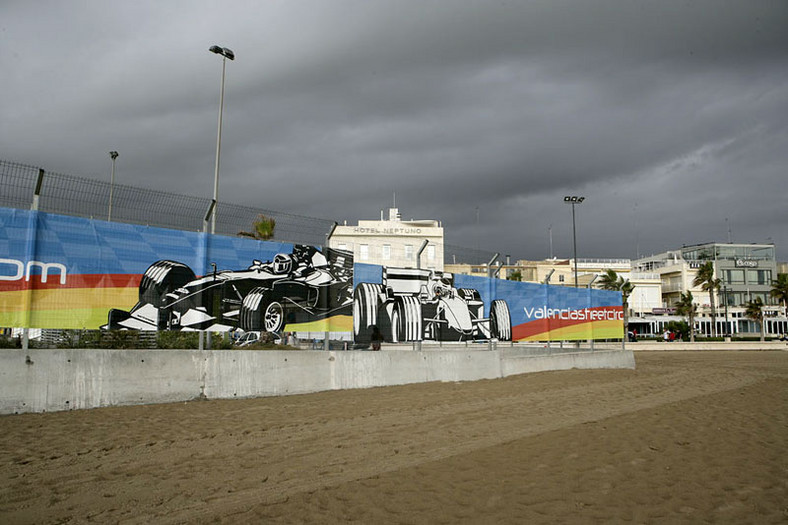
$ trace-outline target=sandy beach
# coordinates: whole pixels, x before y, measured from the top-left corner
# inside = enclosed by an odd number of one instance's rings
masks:
[[[530,374],[502,379],[460,383],[436,383],[259,399],[193,402],[0,417],[0,523],[478,523],[787,523],[788,511],[788,352],[637,352],[637,370],[576,370]]]

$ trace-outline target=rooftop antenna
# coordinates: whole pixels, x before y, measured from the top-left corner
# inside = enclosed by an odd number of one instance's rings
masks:
[[[549,252],[551,260],[553,257],[553,246],[552,229],[552,225],[551,223],[548,227],[549,240],[549,244],[550,250]]]
[[[394,190],[393,195],[393,208],[396,208],[396,193]]]
[[[729,244],[733,243],[732,242],[731,228],[730,227],[729,220],[726,216],[725,220],[727,228],[727,239]]]
[[[476,217],[476,247],[477,257],[479,257],[479,207],[477,206],[475,207]]]
[[[633,223],[635,231],[636,256],[637,259],[640,259],[639,244],[639,232],[637,220],[638,219],[637,208],[637,202],[635,202],[633,206]]]

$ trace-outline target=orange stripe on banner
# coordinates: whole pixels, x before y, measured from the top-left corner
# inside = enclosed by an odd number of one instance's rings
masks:
[[[29,280],[23,279],[12,281],[4,280],[0,281],[0,293],[5,292],[29,290],[69,289],[78,288],[137,288],[143,275],[137,274],[67,274],[66,283],[61,283],[61,276],[56,273],[48,273],[46,282],[42,282],[43,275],[38,274],[30,275]]]

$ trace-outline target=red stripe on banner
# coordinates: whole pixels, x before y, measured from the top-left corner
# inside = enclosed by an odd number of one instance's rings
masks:
[[[61,275],[50,273],[46,282],[42,282],[42,275],[38,274],[30,275],[30,280],[21,279],[12,281],[0,280],[0,292],[19,291],[34,289],[38,290],[45,289],[95,288],[111,288],[138,287],[142,278],[142,274],[71,274],[67,275],[66,283],[61,284]]]
[[[540,319],[515,326],[513,328],[513,339],[518,340],[539,334],[543,334],[548,332],[550,330],[547,319]]]
[[[528,337],[571,326],[592,323],[598,321],[607,320],[602,318],[594,319],[587,315],[585,319],[563,319],[556,317],[539,319],[518,325],[513,327],[513,339],[517,340]],[[622,306],[606,306],[604,307],[597,307],[579,310],[588,312],[601,311],[614,311],[618,314],[623,312]]]

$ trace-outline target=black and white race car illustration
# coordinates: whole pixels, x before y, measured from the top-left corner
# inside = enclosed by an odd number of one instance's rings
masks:
[[[478,340],[492,338],[504,341],[510,341],[512,336],[510,312],[507,303],[502,300],[494,300],[491,305],[489,318],[484,318],[484,304],[477,289],[454,289],[452,274],[432,270],[397,268],[384,268],[382,284],[362,283],[356,287],[353,300],[354,334],[356,342],[366,343],[370,341],[375,325],[381,332],[386,342],[400,342],[425,340],[448,341]]]
[[[340,314],[350,315],[352,311],[352,284],[353,258],[351,252],[326,248],[324,253],[311,246],[295,245],[291,254],[277,254],[271,262],[254,261],[248,269],[239,271],[215,271],[198,279],[189,267],[179,262],[164,260],[156,262],[146,270],[139,287],[139,302],[129,311],[111,309],[108,315],[108,322],[104,329],[166,330],[199,330],[222,331],[233,330],[279,332],[288,324],[313,321]]]

